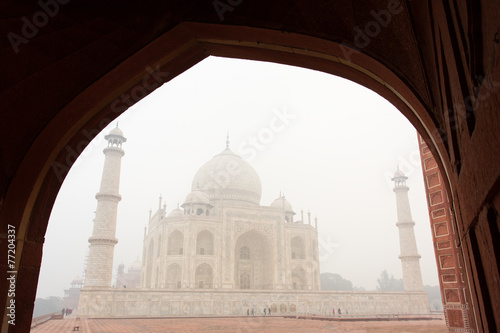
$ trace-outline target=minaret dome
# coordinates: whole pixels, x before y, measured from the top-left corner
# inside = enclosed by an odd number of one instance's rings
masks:
[[[406,181],[408,178],[404,173],[403,171],[399,170],[399,166],[393,177],[391,180],[394,181],[396,186],[404,186],[406,185]]]
[[[116,146],[121,148],[122,144],[123,143],[127,141],[127,139],[123,136],[123,132],[119,129],[117,124],[117,127],[113,128],[105,138],[108,142],[108,147],[111,146]]]

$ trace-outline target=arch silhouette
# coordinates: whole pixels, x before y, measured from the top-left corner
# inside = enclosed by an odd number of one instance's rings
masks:
[[[305,243],[303,238],[299,236],[296,236],[291,239],[291,258],[294,259],[305,259],[306,257],[305,247]]]
[[[153,288],[153,277],[154,257],[155,259],[154,251],[155,247],[154,246],[154,240],[151,240],[148,247],[147,256],[147,262],[145,266],[146,266],[145,285],[146,288]]]
[[[168,239],[167,248],[168,246],[167,254],[170,255],[182,255],[184,252],[184,236],[182,232],[178,230],[174,230],[169,236]]]
[[[168,289],[180,289],[181,287],[182,275],[182,268],[176,263],[172,263],[174,264],[170,264],[167,268],[166,275],[166,281],[165,288]]]
[[[196,254],[201,255],[213,255],[214,253],[214,237],[212,233],[207,230],[203,230],[198,233],[196,243]]]
[[[272,265],[273,257],[272,245],[270,239],[262,233],[254,229],[245,232],[238,237],[235,243],[234,254],[235,259],[234,266],[234,284],[240,289],[272,289],[275,282]]]
[[[36,287],[36,276],[40,267],[43,238],[54,201],[66,173],[86,145],[107,124],[162,83],[170,80],[209,55],[213,55],[275,62],[319,70],[352,80],[382,95],[404,114],[424,138],[440,169],[458,224],[457,233],[452,240],[458,244],[466,244],[460,250],[468,270],[462,272],[472,291],[470,306],[480,323],[473,323],[477,329],[494,326],[497,312],[498,288],[488,289],[487,281],[498,278],[498,272],[484,270],[488,262],[495,262],[496,254],[488,256],[492,249],[483,244],[484,239],[498,234],[498,201],[497,170],[484,169],[489,143],[498,144],[498,138],[492,134],[499,117],[482,105],[477,118],[469,117],[462,128],[455,128],[447,108],[461,107],[460,97],[476,98],[480,92],[487,93],[487,83],[498,79],[497,65],[482,66],[495,43],[482,44],[481,40],[494,40],[477,26],[498,27],[498,18],[491,19],[481,12],[481,8],[499,8],[494,1],[470,3],[450,11],[446,2],[425,3],[422,7],[406,4],[407,13],[398,28],[421,29],[421,33],[408,34],[408,40],[417,42],[407,48],[417,53],[423,53],[421,71],[437,73],[436,77],[424,73],[421,86],[416,76],[406,75],[405,70],[413,69],[411,64],[391,65],[391,56],[396,59],[403,48],[393,37],[397,28],[391,27],[379,36],[380,44],[373,43],[360,50],[352,49],[343,41],[352,41],[352,29],[359,23],[352,15],[351,3],[339,7],[339,16],[351,19],[341,28],[324,31],[305,24],[295,27],[283,18],[256,23],[244,8],[240,8],[242,21],[233,18],[232,24],[212,23],[182,23],[183,17],[174,16],[170,23],[157,23],[146,35],[155,40],[142,39],[135,49],[129,49],[119,56],[121,64],[107,63],[87,81],[69,89],[55,103],[44,101],[48,111],[41,111],[40,125],[27,127],[30,135],[18,155],[11,153],[20,161],[6,166],[1,179],[2,190],[0,218],[3,224],[15,223],[18,242],[16,264],[19,272],[17,282],[25,290],[17,296],[20,303],[28,304],[26,314],[19,313],[19,321],[29,323]],[[49,77],[37,66],[19,75],[23,78]],[[215,22],[207,12],[205,16],[194,15],[193,21]],[[486,237],[473,229],[478,222],[487,226]],[[10,83],[16,87],[6,92],[19,94],[17,73]],[[130,104],[124,104],[120,97],[123,93],[134,97]],[[27,79],[34,88],[21,92],[27,95],[40,87]],[[464,161],[476,160],[476,153],[479,161],[462,168]],[[368,14],[373,3],[368,3],[364,8]],[[498,95],[493,89],[485,97]],[[5,314],[2,329],[8,326]],[[467,15],[460,16],[457,12],[464,10]],[[485,74],[494,76],[484,81]],[[314,13],[319,16],[321,11],[316,8]],[[457,23],[459,28],[446,26]],[[269,27],[284,27],[275,31]],[[472,38],[476,33],[480,36],[477,40]],[[476,278],[479,282],[475,284],[470,281]],[[485,24],[476,24],[483,19]]]
[[[294,289],[301,290],[307,289],[308,285],[309,286],[306,272],[303,267],[298,267],[292,270],[292,284]]]
[[[213,287],[213,271],[212,267],[208,264],[207,263],[203,263],[196,267],[195,274],[195,288],[200,289],[209,289]]]
[[[60,170],[69,169],[73,161],[68,161],[68,146],[74,152],[81,152],[83,143],[88,143],[90,139],[82,139],[82,133],[90,133],[92,138],[129,107],[119,99],[123,94],[137,97],[134,102],[138,101],[155,89],[147,90],[144,96],[138,94],[139,88],[145,85],[152,87],[168,81],[210,55],[267,61],[318,70],[354,81],[376,92],[385,98],[403,113],[425,139],[434,144],[428,145],[446,178],[448,174],[447,154],[442,141],[431,134],[437,133],[437,128],[419,98],[396,74],[375,59],[363,53],[353,52],[348,62],[345,58],[345,46],[338,43],[300,34],[286,34],[270,29],[220,26],[200,23],[182,23],[163,35],[129,58],[128,62],[123,63],[95,82],[66,105],[39,136],[28,153],[26,159],[30,164],[20,168],[20,177],[26,169],[33,169],[34,165],[39,167],[39,172],[34,182],[41,185],[32,191],[23,215],[28,217],[34,209],[36,198],[45,191],[57,193],[65,174]],[[40,155],[42,141],[54,148],[46,157],[45,164],[41,165],[32,159]],[[58,124],[69,118],[81,119],[72,126],[67,128],[61,136],[55,137],[50,133],[62,130]],[[50,208],[37,206],[42,213],[38,217],[48,219],[53,204],[52,200]],[[30,220],[21,219],[21,230],[28,228]],[[90,108],[86,100],[100,101]],[[179,253],[171,250],[169,237],[168,254]]]

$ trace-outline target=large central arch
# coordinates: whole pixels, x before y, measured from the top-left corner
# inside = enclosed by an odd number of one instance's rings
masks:
[[[234,284],[239,289],[273,289],[274,282],[274,264],[273,266],[274,250],[269,238],[262,233],[256,230],[250,230],[239,236],[235,243],[234,250],[235,261],[234,266],[234,273],[235,279]]]

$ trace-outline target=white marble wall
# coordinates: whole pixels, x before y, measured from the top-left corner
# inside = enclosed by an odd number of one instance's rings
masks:
[[[228,315],[246,315],[248,309],[254,309],[257,313],[262,314],[264,308],[271,308],[274,315],[302,314],[307,313],[322,315],[330,315],[334,307],[337,314],[339,307],[344,315],[348,311],[349,315],[364,314],[429,314],[428,298],[426,292],[354,292],[308,291],[261,291],[257,292],[225,291],[176,291],[129,289],[95,289],[83,288],[80,294],[79,315],[83,317],[120,317],[143,316],[147,317],[164,316]]]

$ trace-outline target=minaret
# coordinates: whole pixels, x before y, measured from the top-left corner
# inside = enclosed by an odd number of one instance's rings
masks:
[[[85,287],[111,287],[113,265],[114,247],[118,241],[115,236],[118,203],[121,199],[119,192],[119,188],[121,159],[124,154],[122,143],[127,141],[120,129],[116,127],[104,138],[108,141],[108,145],[103,151],[105,155],[105,159],[100,188],[99,192],[95,196],[97,200],[97,206],[92,235],[88,240],[90,244],[88,261],[85,278]]]
[[[408,196],[409,187],[405,185],[408,178],[399,168],[392,179],[395,183],[394,192],[396,193],[397,213],[398,222],[396,224],[399,229],[400,245],[401,255],[398,257],[401,259],[402,265],[404,287],[405,291],[423,291],[423,286],[419,261],[420,257],[418,253],[414,231],[414,227],[415,223],[412,219]]]

